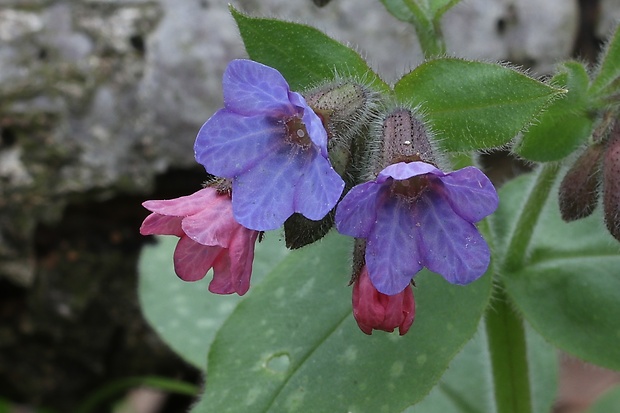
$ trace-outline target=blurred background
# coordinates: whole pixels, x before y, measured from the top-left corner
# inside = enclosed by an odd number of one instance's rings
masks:
[[[0,0],[0,412],[71,411],[89,394],[120,379],[144,375],[158,375],[200,384],[203,377],[164,345],[142,317],[136,294],[137,277],[136,266],[141,246],[150,241],[137,231],[147,212],[140,205],[143,200],[177,197],[196,191],[207,175],[193,159],[193,141],[202,123],[221,106],[221,75],[229,60],[246,56],[225,0]],[[556,61],[575,58],[595,64],[597,54],[620,15],[620,0],[465,0],[447,13],[442,23],[450,55],[491,61],[506,60],[542,77],[550,74]],[[359,51],[386,81],[393,82],[423,60],[411,26],[391,18],[378,0],[334,0],[320,9],[312,0],[235,0],[234,6],[254,16],[276,17],[312,25]],[[563,373],[556,413],[583,412],[591,400],[619,379],[618,375],[563,356]],[[128,412],[186,412],[192,398],[137,387],[126,396]],[[485,157],[497,184],[525,167],[501,152]]]

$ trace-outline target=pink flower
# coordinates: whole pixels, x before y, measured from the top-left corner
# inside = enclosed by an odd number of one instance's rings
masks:
[[[400,335],[404,335],[409,329],[414,321],[415,313],[415,303],[411,286],[409,285],[402,291],[394,295],[387,295],[379,292],[373,285],[369,277],[367,267],[364,265],[353,287],[353,314],[360,329],[368,335],[372,334],[372,329],[382,330],[388,332],[392,332],[398,326]]]
[[[230,194],[218,192],[217,188],[207,187],[188,196],[167,200],[150,200],[143,203],[144,207],[152,212],[143,222],[139,232],[143,235],[174,235],[180,238],[174,253],[174,266],[176,274],[185,281],[194,281],[202,279],[210,268],[214,268],[214,275],[208,290],[217,294],[233,294],[243,295],[249,290],[255,243],[259,232],[247,229],[234,220]]]

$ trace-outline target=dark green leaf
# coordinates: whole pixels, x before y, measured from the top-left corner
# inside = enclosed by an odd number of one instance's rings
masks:
[[[558,74],[554,76],[552,84],[565,88],[569,91],[564,98],[554,101],[540,117],[537,123],[530,126],[514,149],[519,155],[529,160],[543,162],[559,160],[571,154],[592,132],[593,120],[589,112],[589,106],[587,92],[589,81],[588,75],[583,65],[577,62],[567,62],[562,65]]]
[[[364,80],[379,90],[390,91],[389,87],[369,68],[367,64],[355,51],[332,39],[316,29],[305,25],[273,19],[250,17],[241,13],[231,6],[230,10],[238,25],[247,53],[251,59],[275,68],[280,71],[287,80],[293,90],[300,90],[328,79],[333,79],[336,74],[355,77]]]
[[[209,369],[205,397],[192,411],[196,413],[213,412],[364,412],[399,411],[422,398],[439,378],[452,358],[474,333],[490,295],[491,280],[489,274],[467,287],[450,285],[438,276],[424,271],[416,277],[417,316],[411,330],[404,336],[379,332],[367,337],[358,328],[351,314],[351,288],[346,286],[350,275],[349,256],[352,248],[350,240],[333,233],[320,242],[293,252],[255,290],[252,296],[242,302],[218,332],[209,355]]]
[[[620,256],[618,243],[606,232],[600,213],[595,213],[589,217],[567,224],[560,219],[556,196],[551,196],[536,227],[525,265],[513,273],[504,274],[504,282],[508,293],[524,316],[539,333],[552,343],[569,353],[596,364],[620,370],[620,348],[617,344],[620,337],[620,301],[617,296],[620,289]],[[511,181],[500,190],[500,207],[492,221],[495,235],[505,231],[521,206],[518,200],[524,197],[530,183],[530,176]]]
[[[167,237],[156,237],[157,243],[145,246],[141,254],[138,267],[140,276],[138,290],[141,307],[145,317],[160,336],[171,348],[187,361],[199,369],[205,369],[208,350],[217,330],[242,298],[236,295],[223,296],[210,293],[207,288],[211,278],[210,273],[201,281],[190,283],[180,280],[173,271],[173,254],[178,238],[167,235]],[[288,252],[284,247],[278,233],[266,233],[264,241],[257,244],[252,277],[252,287],[246,296],[251,294],[254,287],[271,269],[285,257]]]
[[[414,107],[419,106],[426,114],[438,136],[439,144],[448,151],[458,151],[497,147],[507,143],[520,131],[529,125],[552,100],[564,92],[560,89],[554,88],[529,77],[518,71],[496,64],[468,61],[452,58],[443,58],[426,62],[404,77],[396,84],[394,90],[399,100]]]

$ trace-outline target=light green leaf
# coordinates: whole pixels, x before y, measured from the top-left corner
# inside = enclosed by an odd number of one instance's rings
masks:
[[[601,54],[600,64],[592,82],[589,93],[594,97],[604,97],[616,93],[620,87],[620,25],[617,25],[614,33],[609,40],[604,50]]]
[[[525,265],[515,272],[504,274],[503,280],[507,291],[522,314],[542,336],[565,351],[590,362],[614,369],[620,369],[620,348],[617,344],[620,339],[620,301],[617,296],[620,289],[620,247],[606,230],[600,213],[595,213],[590,217],[570,223],[563,222],[559,215],[556,196],[551,196],[544,209],[535,230]],[[521,205],[518,200],[524,197],[530,183],[530,176],[525,176],[506,184],[500,191],[500,207],[492,222],[495,227],[494,233],[500,234],[517,213]]]
[[[174,351],[191,364],[200,369],[205,370],[208,350],[217,330],[241,299],[237,294],[223,296],[210,293],[207,288],[211,278],[211,272],[202,280],[195,282],[184,282],[176,276],[173,266],[173,254],[178,238],[171,236],[155,237],[156,243],[144,247],[141,253],[138,266],[139,272],[139,286],[138,291],[141,307],[145,318],[159,335]],[[256,245],[252,279],[252,287],[246,296],[251,295],[253,289],[260,280],[288,254],[277,231],[266,234],[264,241]]]
[[[462,151],[496,147],[507,143],[520,131],[529,125],[550,102],[564,92],[527,76],[521,72],[496,64],[468,61],[452,58],[443,58],[426,62],[402,78],[395,86],[394,90],[399,100],[414,107],[419,106],[427,116],[438,136],[438,143],[445,149],[451,151]]]
[[[333,79],[336,74],[353,76],[364,80],[378,89],[388,92],[390,89],[355,51],[332,39],[313,27],[274,19],[248,17],[240,12],[230,5],[231,12],[236,21],[247,52],[251,59],[275,68],[281,72],[293,90],[299,90],[321,82],[327,79]]]
[[[555,75],[551,83],[569,90],[564,98],[554,101],[540,117],[537,123],[530,126],[514,149],[517,154],[529,160],[543,162],[559,160],[571,154],[583,141],[589,137],[592,131],[593,123],[587,92],[589,81],[588,75],[582,64],[577,62],[566,62],[561,66],[559,73]]]
[[[597,400],[593,406],[588,409],[586,413],[610,413],[615,412],[619,409],[620,403],[620,386],[616,386],[606,392],[601,398]]]
[[[413,13],[410,8],[404,0],[381,0],[381,1],[388,11],[392,15],[399,20],[410,23],[412,23],[415,21],[415,17]],[[426,13],[423,13],[423,16],[426,17]]]
[[[457,4],[461,0],[420,0],[421,3],[427,3],[429,8],[430,12],[434,19],[438,19],[440,17],[448,10]]]
[[[209,369],[204,399],[191,411],[195,413],[218,412],[363,412],[400,411],[423,397],[439,378],[452,358],[474,333],[490,295],[491,280],[489,274],[467,287],[450,285],[439,276],[424,271],[416,277],[417,316],[411,330],[404,336],[379,332],[367,337],[358,328],[351,314],[351,289],[347,285],[350,273],[349,257],[352,248],[350,240],[333,232],[320,242],[291,253],[255,290],[252,296],[242,302],[219,331],[209,353]]]
[[[419,403],[405,410],[404,413],[492,413],[497,412],[493,398],[493,383],[487,339],[484,323],[481,323],[476,334],[453,360],[438,384],[433,389],[428,396]],[[558,371],[559,367],[556,349],[551,346],[531,328],[526,328],[526,340],[533,409],[533,413],[548,413],[553,405],[558,385]]]
[[[448,10],[459,2],[459,0],[381,0],[381,1],[389,12],[398,19],[407,22],[414,22],[415,20],[414,14],[420,16],[417,18],[423,18],[430,21],[437,20]]]

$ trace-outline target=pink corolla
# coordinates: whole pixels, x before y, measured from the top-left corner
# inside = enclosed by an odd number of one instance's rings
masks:
[[[167,200],[150,200],[143,203],[144,207],[152,212],[143,222],[139,232],[143,235],[174,235],[180,238],[175,250],[173,260],[176,274],[185,281],[194,281],[202,279],[209,269],[213,268],[213,278],[209,285],[209,291],[218,294],[233,294],[243,295],[249,290],[255,243],[260,232],[248,229],[236,222],[233,216],[231,198],[226,191],[222,192],[213,187],[207,187],[188,196]]]
[[[353,296],[352,300],[354,317],[360,329],[368,335],[372,334],[372,329],[382,330],[388,332],[393,332],[395,328],[399,327],[399,334],[403,335],[410,329],[415,317],[415,302],[411,286],[407,286],[404,290],[394,295],[388,295],[380,293],[373,285],[369,277],[367,268],[364,265],[353,287]]]

